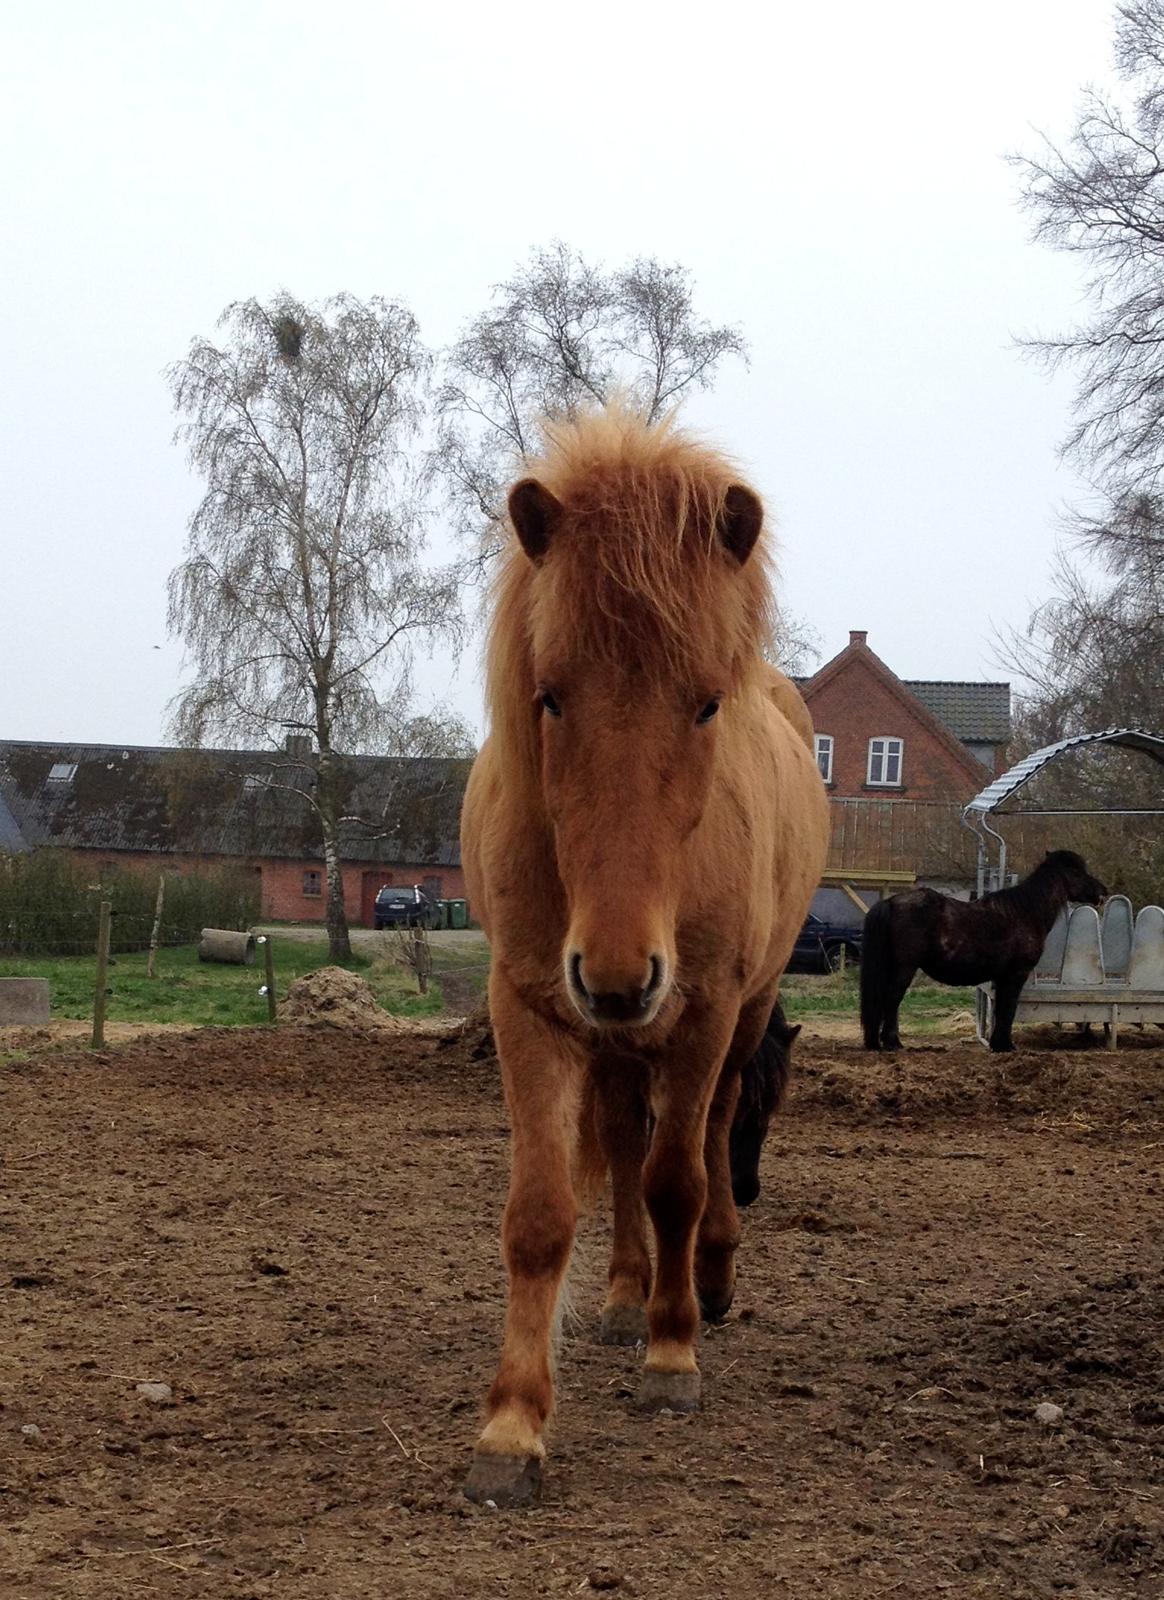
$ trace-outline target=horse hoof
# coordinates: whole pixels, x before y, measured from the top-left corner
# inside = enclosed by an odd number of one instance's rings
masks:
[[[636,1398],[638,1409],[652,1413],[667,1411],[678,1413],[693,1413],[700,1408],[701,1378],[698,1372],[670,1372],[647,1368],[643,1373]]]
[[[599,1329],[599,1342],[606,1345],[633,1346],[647,1343],[647,1324],[645,1308],[637,1306],[614,1306],[603,1311]]]
[[[542,1479],[542,1460],[536,1456],[523,1457],[476,1452],[464,1486],[464,1493],[469,1500],[479,1504],[490,1502],[498,1508],[528,1506],[539,1498]]]

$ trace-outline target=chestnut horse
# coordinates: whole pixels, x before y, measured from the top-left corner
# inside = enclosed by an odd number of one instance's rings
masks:
[[[611,1172],[615,1237],[601,1335],[608,1340],[648,1339],[640,1399],[646,1409],[695,1410],[701,1388],[695,1351],[700,1309],[721,1316],[731,1303],[738,1230],[727,1151],[741,1067],[757,1050],[777,998],[779,981],[825,861],[829,819],[823,786],[805,739],[782,714],[763,654],[772,606],[761,503],[724,458],[666,424],[650,426],[628,410],[614,407],[547,428],[547,451],[508,495],[511,536],[500,559],[486,660],[490,734],[471,772],[461,825],[467,890],[493,946],[489,1000],[512,1128],[511,1179],[502,1232],[509,1296],[502,1352],[466,1489],[471,1498],[513,1504],[537,1493],[553,1396],[551,1346],[580,1203]],[[644,1209],[654,1229],[656,1264],[652,1274]],[[655,1121],[649,1146],[644,1103]]]

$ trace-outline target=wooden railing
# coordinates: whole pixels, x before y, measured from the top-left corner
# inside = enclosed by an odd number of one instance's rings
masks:
[[[832,827],[828,865],[830,872],[849,872],[854,874],[909,873],[922,877],[974,878],[976,859],[975,837],[961,824],[962,806],[955,802],[923,802],[860,797],[829,799]]]
[[[880,872],[899,882],[898,874],[910,874],[918,878],[969,883],[976,877],[976,836],[962,824],[962,803],[856,798],[830,798],[832,830],[827,867],[829,877],[876,878]],[[1159,870],[1151,870],[1160,860],[1159,832],[1152,819],[1099,816],[1084,817],[1011,815],[992,819],[1008,842],[1008,870],[1022,874],[1034,868],[1045,851],[1069,847],[1080,852],[1110,884],[1127,885],[1147,876],[1153,884],[1152,894],[1159,894]]]

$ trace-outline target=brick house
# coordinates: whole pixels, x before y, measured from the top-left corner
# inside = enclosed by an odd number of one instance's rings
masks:
[[[817,761],[831,796],[966,802],[1004,768],[1006,748],[1010,738],[1010,689],[1007,683],[902,680],[869,648],[865,631],[852,631],[848,646],[811,677],[798,682],[816,728]]]
[[[873,899],[919,881],[965,895],[974,879],[973,843],[960,820],[962,807],[1004,768],[1010,734],[1010,689],[1007,683],[901,679],[869,648],[866,632],[854,630],[846,647],[811,677],[797,681],[814,722],[817,761],[829,792],[832,827],[828,864],[813,907],[818,913],[839,921],[859,920]]]
[[[262,916],[279,920],[324,921],[326,890],[320,828],[309,798],[313,775],[293,752],[206,751],[0,741],[0,850],[57,847],[107,864],[177,872],[230,862],[244,865],[260,876]],[[383,885],[425,884],[437,897],[462,898],[465,893],[459,846],[459,812],[470,762],[463,760],[345,757],[345,823],[340,838],[348,921],[371,926],[375,895]]]

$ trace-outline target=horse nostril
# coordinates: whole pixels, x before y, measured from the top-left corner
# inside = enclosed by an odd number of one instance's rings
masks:
[[[590,1004],[592,998],[582,978],[582,957],[580,952],[575,951],[568,957],[569,976],[576,993]]]
[[[650,960],[650,971],[647,985],[641,990],[640,999],[640,1005],[643,1010],[647,1010],[658,993],[663,981],[664,967],[662,960],[658,955],[651,955]]]

